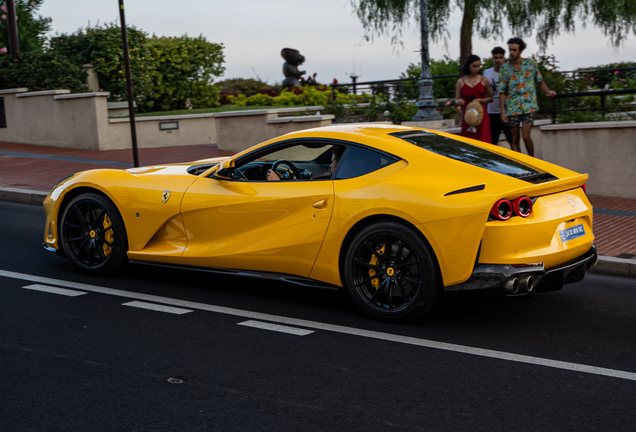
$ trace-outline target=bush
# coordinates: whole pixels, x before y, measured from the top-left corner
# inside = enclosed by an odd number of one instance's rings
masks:
[[[414,115],[416,114],[418,110],[414,103],[409,103],[403,100],[399,100],[395,102],[386,102],[385,109],[390,112],[386,117],[394,124],[400,124],[404,121],[411,121]]]
[[[86,72],[63,57],[57,56],[52,53],[28,52],[20,54],[18,58],[14,59],[6,56],[0,63],[0,88],[11,88],[26,87],[31,91],[37,91],[57,89],[67,89],[75,93],[88,91],[84,85],[86,78]]]
[[[334,122],[342,122],[347,115],[347,111],[342,101],[338,101],[332,102],[331,101],[325,105],[324,114],[331,114],[335,116]]]
[[[110,92],[109,101],[116,101],[127,100],[127,95],[120,27],[113,23],[108,23],[101,27],[87,27],[69,35],[65,34],[55,36],[50,39],[50,47],[55,54],[66,57],[77,66],[85,64],[93,64],[95,72],[97,73],[101,89]],[[129,26],[127,31],[134,98],[140,112],[151,110],[152,106],[147,104],[146,98],[152,91],[151,86],[153,79],[153,61],[146,46],[146,33]]]
[[[615,70],[621,68],[636,67],[635,63],[617,63],[577,69],[583,71],[601,69],[610,69],[609,71],[571,74],[560,73],[555,56],[540,56],[537,61],[539,69],[550,89],[560,93],[576,93],[607,89],[612,90],[636,88],[636,70],[624,71]],[[556,101],[558,110],[600,107],[600,96],[584,96],[582,97],[560,98]],[[558,123],[597,121],[604,120],[599,112],[591,111],[573,111],[565,113],[560,113],[557,118]],[[633,96],[626,95],[621,97],[608,97],[607,102],[607,112],[620,111],[633,101]],[[551,110],[551,99],[538,89],[537,94],[540,113],[549,114]]]
[[[306,106],[317,106],[326,105],[330,100],[332,96],[332,92],[328,87],[322,86],[305,86],[303,87],[292,87],[284,89],[279,95],[273,97],[266,93],[260,93],[247,97],[243,94],[236,96],[228,95],[227,99],[233,106],[281,106],[285,107]],[[371,98],[366,94],[362,96],[346,95],[336,92],[336,98],[338,103],[344,103],[361,98]]]
[[[173,110],[184,109],[188,100],[193,108],[201,108],[218,106],[220,90],[218,85],[213,85],[214,78],[222,74],[224,70],[222,64],[224,60],[222,45],[209,42],[202,36],[195,38],[184,35],[180,37],[152,37],[147,39],[146,44],[150,57],[153,59],[152,70],[153,81],[150,86],[151,91],[147,98],[148,105],[160,110]]]
[[[243,95],[247,97],[255,95],[262,91],[267,91],[271,89],[276,89],[276,86],[272,86],[262,81],[255,79],[232,78],[221,81],[216,84],[220,89],[221,94],[234,96]]]
[[[413,100],[419,98],[419,89],[417,82],[421,75],[421,63],[416,64],[410,63],[405,72],[399,75],[401,79],[412,78],[416,79],[411,82],[402,84],[400,97]],[[450,59],[448,56],[444,56],[444,59],[439,61],[431,59],[429,64],[432,76],[455,75],[459,74],[459,61]],[[451,77],[449,78],[441,78],[435,79],[435,84],[433,88],[434,98],[454,98],[455,96],[457,77]]]
[[[42,17],[40,14],[36,16],[36,12],[40,7],[44,0],[17,0],[15,3],[16,16],[18,17],[18,41],[20,53],[33,52],[43,52],[43,48],[46,41],[46,33],[51,29],[50,18]],[[0,19],[0,47],[5,48],[9,48],[8,23],[6,19]],[[0,4],[6,5],[6,0],[0,2]],[[6,15],[6,11],[1,13]]]
[[[218,105],[219,95],[219,88],[212,84],[215,77],[223,72],[223,45],[209,42],[202,36],[195,38],[186,36],[176,37],[149,37],[142,31],[129,27],[128,32],[129,53],[134,92],[134,98],[140,112],[159,110],[170,110],[186,108],[188,99],[192,107],[208,107]],[[66,56],[77,65],[88,63],[94,64],[102,90],[111,92],[109,101],[127,100],[127,96],[120,28],[112,22],[101,27],[88,27],[70,35],[64,34],[51,38],[51,49],[57,54]]]

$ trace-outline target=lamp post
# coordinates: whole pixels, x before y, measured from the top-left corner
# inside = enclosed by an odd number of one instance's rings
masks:
[[[13,0],[9,0],[6,2],[7,12],[8,35],[9,37],[9,48],[12,60],[18,57],[19,51],[18,37],[15,8],[15,4]]]
[[[125,67],[125,72],[127,88],[127,93],[130,125],[132,141],[133,155],[134,166],[139,168],[139,162],[137,142],[135,119],[134,106],[133,92],[128,45],[126,25],[123,0],[119,0],[121,28],[123,49],[123,56]]]
[[[436,112],[437,104],[433,96],[433,90],[434,82],[430,70],[429,63],[428,40],[427,0],[420,0],[421,47],[421,75],[417,85],[420,87],[420,96],[415,105],[419,109],[412,120],[415,121],[423,121],[438,120],[443,119],[441,115]]]

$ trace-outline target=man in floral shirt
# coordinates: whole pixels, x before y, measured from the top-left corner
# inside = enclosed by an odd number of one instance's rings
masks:
[[[499,85],[501,116],[502,121],[510,127],[512,134],[511,149],[520,153],[520,141],[519,137],[520,125],[522,125],[522,133],[524,142],[529,155],[534,157],[534,146],[530,136],[535,112],[538,111],[535,80],[539,83],[543,91],[550,97],[554,97],[557,93],[550,90],[544,81],[535,61],[527,58],[522,58],[521,54],[526,47],[525,42],[519,38],[512,38],[508,40],[509,52],[509,61],[501,66],[499,74]]]

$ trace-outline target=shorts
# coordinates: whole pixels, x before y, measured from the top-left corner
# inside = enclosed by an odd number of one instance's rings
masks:
[[[510,127],[519,127],[520,124],[523,123],[532,125],[534,118],[534,112],[524,113],[526,114],[516,115],[508,115],[508,121],[507,125]]]

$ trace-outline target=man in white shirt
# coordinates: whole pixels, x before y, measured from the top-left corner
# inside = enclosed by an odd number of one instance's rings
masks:
[[[492,144],[498,144],[500,134],[503,130],[507,143],[512,144],[512,137],[510,129],[501,119],[498,85],[499,81],[499,71],[502,64],[506,62],[505,55],[505,50],[501,47],[496,47],[491,51],[494,67],[486,70],[483,75],[490,81],[493,94],[493,102],[489,103],[487,107],[490,121]]]

